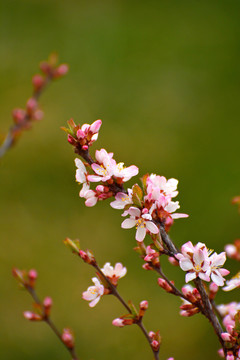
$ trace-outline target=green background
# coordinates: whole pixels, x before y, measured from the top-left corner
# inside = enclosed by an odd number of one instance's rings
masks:
[[[207,320],[198,315],[188,319],[178,316],[180,300],[168,294],[157,286],[156,274],[142,270],[142,262],[132,250],[135,245],[134,230],[121,230],[121,212],[111,209],[108,201],[99,203],[93,208],[87,208],[78,196],[79,186],[75,181],[74,154],[60,128],[72,117],[78,123],[91,123],[100,117],[103,121],[99,139],[92,149],[104,148],[114,152],[116,160],[139,166],[141,175],[151,172],[179,179],[181,211],[190,214],[189,219],[176,220],[170,234],[178,246],[190,240],[194,243],[201,241],[218,252],[222,251],[224,245],[239,237],[239,216],[236,208],[229,203],[232,197],[240,194],[239,147],[240,41],[239,2],[230,0],[222,1],[108,1],[0,0],[0,45],[0,129],[3,134],[11,124],[11,112],[14,107],[23,107],[31,92],[31,76],[37,72],[37,64],[55,49],[60,55],[60,61],[69,63],[70,71],[67,77],[52,84],[40,100],[45,115],[44,120],[34,125],[32,130],[24,133],[18,144],[5,155],[0,165],[1,197],[0,223],[1,235],[0,261],[1,281],[0,357],[9,360],[69,359],[69,355],[45,324],[27,322],[22,315],[22,311],[31,309],[31,298],[24,292],[19,290],[10,272],[13,266],[26,269],[35,268],[39,271],[38,290],[40,297],[52,296],[54,303],[52,317],[59,328],[69,326],[75,330],[78,356],[83,360],[116,359],[151,359],[151,353],[140,331],[134,326],[118,329],[111,325],[112,320],[125,312],[113,297],[104,297],[93,310],[81,298],[81,294],[91,283],[94,272],[65,248],[62,242],[66,236],[80,239],[82,247],[92,249],[100,263],[121,261],[128,269],[128,275],[120,281],[119,290],[125,299],[131,299],[136,303],[147,298],[150,305],[145,317],[147,330],[160,330],[163,340],[160,356],[163,360],[173,355],[176,360],[191,359],[217,359],[218,342]],[[184,283],[184,273],[173,267],[163,258],[164,271],[180,286]],[[239,299],[239,289],[229,294],[219,294],[218,303]],[[237,270],[237,264],[228,260],[226,265],[234,275]]]

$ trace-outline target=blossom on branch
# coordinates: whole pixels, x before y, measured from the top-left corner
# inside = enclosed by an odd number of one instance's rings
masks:
[[[225,279],[222,277],[230,273],[228,270],[219,268],[226,262],[226,252],[219,253],[221,254],[214,253],[211,255],[212,252],[207,249],[206,245],[200,242],[195,246],[189,241],[183,245],[181,249],[181,253],[177,253],[176,257],[179,261],[179,264],[182,270],[187,271],[185,279],[186,283],[198,277],[205,281],[210,281],[210,277],[215,284],[219,286],[223,286]]]
[[[101,270],[106,277],[110,280],[112,284],[116,286],[119,279],[125,276],[127,272],[127,268],[125,267],[120,263],[116,263],[114,268],[111,266],[109,262],[107,262],[103,267]]]
[[[128,167],[124,167],[124,162],[117,163],[113,158],[113,153],[108,153],[104,148],[100,150],[96,150],[95,156],[98,163],[93,163],[91,166],[96,175],[88,175],[88,180],[91,182],[100,182],[98,181],[113,183],[112,177],[116,179],[120,184],[129,180],[134,176],[138,174],[138,168],[134,165]]]
[[[124,209],[126,205],[129,205],[133,203],[132,200],[132,189],[128,189],[128,194],[122,192],[118,192],[115,197],[115,201],[111,202],[110,204],[112,208],[117,209]]]
[[[92,286],[88,287],[87,291],[83,292],[82,297],[84,300],[89,301],[90,301],[89,305],[90,307],[94,307],[99,301],[101,297],[104,293],[104,287],[96,277],[95,276],[92,280],[94,284],[94,286]]]
[[[62,129],[68,133],[68,142],[74,146],[79,147],[85,151],[87,151],[89,147],[90,146],[96,141],[98,137],[98,133],[101,126],[102,122],[101,120],[97,120],[90,125],[91,124],[76,125],[72,118],[68,122],[69,129],[67,129],[63,127]]]
[[[127,211],[127,212],[130,216],[130,218],[126,219],[122,222],[121,227],[126,229],[129,228],[136,227],[137,231],[136,232],[136,237],[135,237],[137,241],[142,242],[144,239],[147,233],[148,232],[153,234],[157,234],[159,231],[158,227],[156,226],[152,220],[152,216],[149,214],[147,209],[143,209],[142,211],[139,209],[135,207],[130,207]]]

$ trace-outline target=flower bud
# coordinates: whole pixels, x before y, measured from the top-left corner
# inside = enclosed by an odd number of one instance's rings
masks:
[[[221,336],[224,341],[231,342],[233,338],[232,337],[229,333],[225,332],[224,332],[220,334],[222,335]]]
[[[46,297],[43,301],[44,313],[47,318],[50,314],[50,311],[53,303],[52,300],[52,298],[50,297]]]
[[[33,76],[32,81],[33,86],[35,91],[39,91],[45,84],[45,81],[42,75],[38,74],[37,74]]]
[[[165,279],[159,278],[158,277],[158,282],[159,286],[163,288],[164,290],[168,292],[172,292],[172,288]]]
[[[168,257],[168,260],[171,264],[175,266],[179,266],[179,262],[173,257]]]
[[[62,337],[61,335],[62,340],[67,347],[71,349],[74,347],[75,342],[73,332],[68,328],[64,328],[63,330]]]
[[[20,124],[24,123],[26,115],[26,111],[22,109],[18,108],[16,110],[15,108],[12,112],[13,119],[16,124]]]
[[[33,312],[27,311],[26,310],[23,314],[26,319],[32,321],[40,321],[42,320],[42,316],[40,316],[40,315]]]
[[[149,265],[151,264],[146,263],[142,265],[142,268],[145,270],[153,270],[153,268]]]
[[[124,324],[124,320],[119,318],[117,318],[112,321],[112,325],[116,326],[117,327],[124,327],[125,325]]]
[[[158,351],[160,346],[160,344],[157,340],[153,340],[151,343],[151,345],[154,351]]]
[[[30,269],[32,270],[29,270],[28,274],[29,282],[29,286],[32,288],[34,288],[36,280],[38,276],[37,271],[34,269]]]
[[[62,64],[58,66],[55,70],[53,76],[55,79],[58,78],[62,77],[62,76],[66,75],[69,70],[69,66],[66,64]]]
[[[141,302],[140,305],[140,309],[143,310],[147,310],[148,308],[148,301],[145,300]]]

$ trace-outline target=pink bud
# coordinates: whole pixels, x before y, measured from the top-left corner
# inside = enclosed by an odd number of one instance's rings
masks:
[[[164,290],[168,292],[172,292],[172,287],[168,284],[166,280],[161,278],[158,278],[158,282],[159,286],[163,288]]]
[[[99,118],[99,120],[97,120],[91,124],[90,129],[90,131],[94,134],[98,132],[102,124],[102,122]]]
[[[232,354],[228,354],[226,358],[226,360],[234,360],[234,355]]]
[[[61,335],[62,340],[67,347],[71,349],[74,347],[74,337],[72,331],[68,328],[67,328],[63,329],[62,337]]]
[[[47,308],[51,307],[53,302],[52,303],[52,298],[51,297],[47,297],[43,300],[43,304],[45,308]]]
[[[222,335],[221,336],[224,341],[231,342],[232,341],[232,337],[229,333],[225,332],[220,334]]]
[[[61,66],[60,64],[54,72],[54,78],[58,78],[64,76],[69,70],[69,66],[66,64],[61,64]]]
[[[140,309],[143,310],[147,310],[148,308],[148,301],[142,301],[140,304]]]
[[[147,263],[146,263],[142,265],[142,268],[145,270],[153,270],[153,268]]]
[[[224,352],[224,350],[223,349],[219,349],[218,351],[218,355],[223,358],[225,357]]]
[[[37,99],[32,98],[28,99],[28,100],[26,104],[27,111],[28,113],[32,113],[36,108],[38,104],[36,100]]]
[[[160,344],[157,340],[153,340],[151,343],[151,345],[154,351],[158,351],[159,349]]]
[[[34,112],[33,116],[34,120],[37,120],[38,121],[42,119],[44,115],[44,112],[42,110],[38,109]]]
[[[148,335],[152,340],[154,338],[155,334],[153,331],[150,331],[148,334]]]
[[[112,321],[112,325],[116,326],[117,327],[124,327],[124,320],[119,318],[117,318]]]
[[[38,275],[36,270],[35,269],[31,269],[28,273],[29,282],[29,286],[33,288],[34,286]]]
[[[179,266],[179,262],[173,257],[169,257],[168,260],[171,264],[175,266]]]
[[[85,152],[86,151],[88,150],[88,145],[83,145],[82,148]]]
[[[35,91],[37,91],[41,89],[45,84],[45,81],[42,75],[38,74],[37,74],[33,76],[32,81],[33,86]]]
[[[43,318],[39,315],[35,313],[29,311],[25,311],[23,314],[26,319],[32,321],[41,321],[42,319]]]
[[[47,75],[51,73],[52,71],[52,67],[49,63],[44,61],[45,62],[41,62],[40,64],[40,68],[43,73]]]
[[[76,141],[69,133],[68,135],[68,139],[67,139],[70,144],[72,145],[76,145]]]
[[[12,115],[15,122],[15,123],[20,124],[24,122],[25,120],[26,114],[25,110],[19,108],[12,110]]]
[[[219,287],[214,283],[212,282],[209,287],[209,289],[210,291],[215,293],[218,292]]]

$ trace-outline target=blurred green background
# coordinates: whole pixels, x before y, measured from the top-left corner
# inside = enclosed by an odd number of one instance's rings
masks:
[[[45,114],[44,121],[34,124],[32,131],[24,133],[16,147],[7,153],[0,165],[1,197],[1,214],[0,218],[1,238],[0,264],[1,276],[1,316],[0,357],[9,360],[69,359],[68,354],[45,324],[26,322],[21,311],[31,309],[31,298],[24,292],[19,290],[10,272],[13,266],[26,269],[35,268],[39,271],[38,292],[41,297],[48,295],[53,297],[54,303],[52,316],[59,328],[69,326],[75,330],[78,356],[85,360],[116,359],[151,359],[151,353],[141,333],[134,326],[121,329],[113,328],[111,321],[125,312],[112,297],[104,297],[93,310],[81,298],[81,294],[91,283],[94,272],[65,248],[62,242],[65,237],[80,238],[82,247],[92,249],[100,263],[121,261],[128,269],[128,276],[120,281],[119,290],[126,299],[132,299],[137,305],[140,300],[148,299],[150,306],[145,318],[146,327],[150,330],[160,329],[163,340],[160,359],[174,356],[176,360],[191,359],[217,359],[218,342],[207,320],[198,315],[188,319],[178,316],[180,300],[165,293],[156,284],[157,275],[141,269],[142,262],[132,250],[135,245],[134,232],[120,229],[121,212],[111,209],[106,200],[90,210],[78,196],[79,186],[75,181],[74,155],[61,128],[71,116],[78,123],[90,123],[99,118],[104,121],[95,149],[103,147],[115,153],[115,160],[139,166],[141,175],[151,172],[179,179],[181,211],[190,214],[189,219],[177,220],[171,231],[171,236],[178,246],[187,241],[202,241],[219,252],[240,234],[238,210],[229,203],[232,197],[240,194],[239,149],[240,42],[239,1],[220,1],[107,1],[1,0],[0,5],[1,33],[0,52],[0,129],[3,134],[11,124],[11,112],[14,107],[23,107],[31,92],[31,76],[37,72],[37,64],[55,49],[60,55],[60,61],[69,63],[70,71],[67,77],[51,85],[40,101]],[[180,287],[184,281],[184,273],[170,266],[164,258],[164,270]],[[239,299],[239,290],[228,294],[219,294],[218,303]],[[227,266],[233,273],[237,271],[237,265],[228,260]]]

